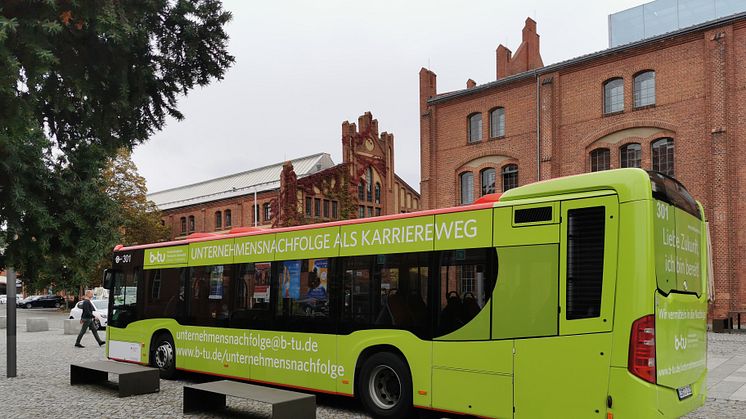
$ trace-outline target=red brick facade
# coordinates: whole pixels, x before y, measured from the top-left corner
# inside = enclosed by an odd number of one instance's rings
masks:
[[[378,123],[368,111],[359,118],[357,124],[345,121],[342,125],[343,162],[335,166],[298,178],[291,163],[284,163],[280,179],[280,188],[259,192],[256,197],[258,207],[256,227],[267,228],[390,214],[419,210],[420,195],[394,173],[394,135],[386,132],[378,133]],[[170,227],[173,240],[194,233],[215,233],[226,232],[235,228],[255,226],[254,193],[239,196],[162,210],[163,222]],[[230,224],[227,216],[230,212]]]
[[[544,67],[540,61],[535,21],[527,20],[522,43],[511,62],[509,51],[500,45],[497,52],[497,81],[455,92],[437,93],[435,74],[424,68],[420,72],[421,144],[421,188],[423,208],[437,208],[460,204],[460,175],[467,171],[474,174],[473,195],[479,197],[479,172],[488,166],[497,170],[496,190],[501,192],[500,171],[508,164],[517,164],[519,186],[543,179],[591,171],[590,152],[602,148],[609,149],[610,168],[620,167],[620,149],[628,143],[641,144],[641,168],[653,169],[652,142],[662,138],[672,138],[674,146],[674,174],[704,206],[711,224],[716,290],[712,315],[721,317],[731,310],[746,309],[746,226],[746,127],[738,122],[746,119],[746,18],[738,16]],[[634,107],[634,77],[644,71],[655,71],[654,104]],[[604,113],[604,83],[613,78],[623,78],[623,111]],[[504,107],[504,136],[490,138],[490,110]],[[469,143],[468,116],[482,113],[482,140]]]

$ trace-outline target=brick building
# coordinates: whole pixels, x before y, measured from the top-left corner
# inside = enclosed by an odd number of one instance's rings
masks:
[[[163,223],[170,226],[172,239],[182,238],[193,233],[217,233],[248,227],[266,228],[296,225],[351,218],[360,218],[419,210],[419,194],[394,173],[394,134],[378,131],[378,121],[368,112],[359,117],[357,124],[346,121],[342,124],[343,162],[335,165],[328,153],[321,153],[193,184],[153,193],[147,196],[161,209]]]
[[[713,239],[715,298],[712,315],[723,316],[730,310],[746,309],[746,204],[746,126],[738,123],[746,119],[746,13],[739,13],[547,66],[543,65],[535,22],[527,18],[521,43],[515,54],[500,44],[496,52],[496,80],[479,85],[469,78],[465,89],[446,93],[436,91],[436,75],[424,67],[420,72],[421,178],[422,208],[438,208],[470,202],[481,195],[549,178],[620,167],[639,167],[667,172],[678,178],[705,207]]]

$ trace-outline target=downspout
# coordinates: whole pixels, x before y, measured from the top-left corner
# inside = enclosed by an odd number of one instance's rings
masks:
[[[540,124],[541,120],[540,97],[540,88],[539,75],[538,71],[534,70],[534,73],[536,81],[536,147],[537,176],[537,182],[541,180],[541,166],[540,168],[541,160],[540,150],[541,144],[540,136],[541,131]]]

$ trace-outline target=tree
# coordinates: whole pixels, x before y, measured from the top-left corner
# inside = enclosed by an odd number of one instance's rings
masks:
[[[167,240],[170,236],[170,229],[161,222],[161,214],[156,205],[147,199],[147,190],[144,178],[138,174],[137,167],[131,159],[131,153],[128,149],[122,148],[104,171],[104,178],[106,182],[106,192],[118,205],[121,221],[120,236],[120,243],[127,245],[150,243]]]
[[[226,49],[228,39],[223,27],[231,18],[219,0],[157,0],[138,2],[123,2],[116,0],[4,0],[0,5],[0,189],[0,221],[7,243],[5,259],[39,287],[55,279],[73,283],[85,281],[92,265],[110,252],[121,224],[117,212],[117,203],[107,194],[103,174],[106,163],[121,147],[129,150],[163,127],[167,117],[184,118],[177,108],[177,99],[196,86],[203,86],[215,79],[221,79],[233,60]]]

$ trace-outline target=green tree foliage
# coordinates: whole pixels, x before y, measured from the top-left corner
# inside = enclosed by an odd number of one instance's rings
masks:
[[[163,127],[167,117],[182,119],[176,100],[193,88],[221,78],[234,59],[226,52],[227,38],[224,27],[231,17],[219,0],[150,0],[126,2],[118,0],[3,0],[0,4],[0,227],[6,240],[5,261],[39,286],[54,280],[71,284],[86,282],[91,267],[111,250],[111,244],[117,241],[121,222],[118,203],[107,194],[108,186],[103,175],[107,162],[121,147],[129,150]]]
[[[151,201],[147,200],[147,190],[144,178],[138,174],[137,167],[131,159],[131,151],[122,147],[104,171],[104,178],[106,182],[106,192],[118,205],[119,213],[121,217],[120,244],[132,245],[157,242],[169,239],[170,235],[169,227],[162,224],[161,219],[161,214],[156,205]]]

